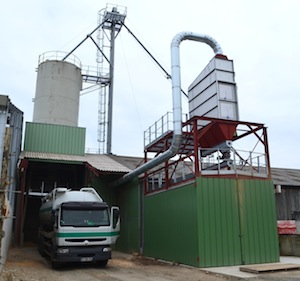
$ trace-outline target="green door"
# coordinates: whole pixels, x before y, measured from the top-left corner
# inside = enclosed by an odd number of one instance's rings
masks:
[[[203,178],[197,178],[198,225],[199,253],[200,267],[226,266],[231,265],[236,265],[241,263],[241,251],[239,213],[237,187],[232,180],[216,178]]]
[[[256,180],[213,178],[207,178],[201,177],[197,179],[197,202],[199,253],[200,267],[205,267],[235,265],[256,263],[279,262],[278,234],[277,236],[275,203],[272,182],[267,180]]]
[[[265,180],[237,180],[239,199],[241,237],[242,253],[242,264],[278,262],[279,260],[279,247],[276,218],[276,210],[273,185],[271,181]]]

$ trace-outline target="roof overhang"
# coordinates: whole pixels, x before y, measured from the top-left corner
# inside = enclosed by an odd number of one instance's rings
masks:
[[[100,172],[113,173],[127,173],[132,170],[116,161],[107,155],[99,154],[72,155],[65,154],[61,154],[38,152],[34,152],[22,151],[19,158],[20,160],[18,167],[22,167],[22,163],[26,160],[62,163],[85,164]]]

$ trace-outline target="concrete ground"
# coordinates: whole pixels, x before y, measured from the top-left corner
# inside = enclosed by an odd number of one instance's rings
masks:
[[[221,275],[230,277],[243,279],[256,278],[260,277],[263,273],[257,274],[240,271],[240,264],[239,266],[235,266],[219,267],[206,268],[205,271],[212,273],[220,274]],[[300,266],[300,257],[296,257],[292,256],[288,257],[286,256],[284,257],[280,257],[280,264],[299,264]],[[300,280],[300,274],[298,269],[296,273],[299,273],[299,279],[297,280]],[[295,273],[292,270],[291,271],[291,273]]]

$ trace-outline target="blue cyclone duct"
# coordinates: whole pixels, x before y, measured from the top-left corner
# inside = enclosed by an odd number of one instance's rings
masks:
[[[55,124],[57,125],[78,126],[79,106],[79,98],[82,87],[81,63],[77,57],[73,55],[69,57],[67,61],[62,61],[61,59],[66,54],[59,52],[47,52],[39,56],[39,61],[35,96],[34,103],[33,122],[38,123]]]

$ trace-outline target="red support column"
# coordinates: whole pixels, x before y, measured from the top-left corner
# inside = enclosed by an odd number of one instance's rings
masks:
[[[192,127],[193,132],[193,136],[194,154],[194,161],[195,177],[198,177],[200,175],[199,160],[199,153],[198,138],[197,121],[197,119],[194,119]]]
[[[148,185],[148,177],[147,170],[144,174],[144,175],[143,179],[144,178],[143,182],[144,188],[144,194],[145,196],[148,192],[147,193]],[[147,161],[147,152],[148,151],[144,150],[144,163],[148,162]]]
[[[169,164],[168,166],[168,161],[166,161],[165,164],[164,168],[165,172],[165,189],[168,189],[169,187],[169,172],[168,168]]]
[[[264,143],[265,152],[266,156],[267,164],[268,174],[268,178],[271,179],[271,168],[270,159],[268,143],[267,128],[265,127],[263,127]]]

